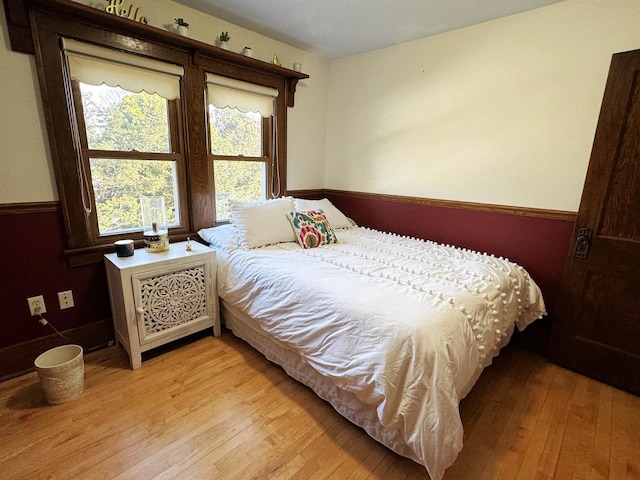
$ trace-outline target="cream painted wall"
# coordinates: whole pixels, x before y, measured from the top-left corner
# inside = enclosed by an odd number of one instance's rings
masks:
[[[2,115],[0,115],[0,203],[14,203],[48,201],[57,199],[57,193],[51,161],[35,63],[33,56],[11,52],[4,11],[4,5],[0,5],[2,12],[0,27],[2,31],[2,43],[0,50],[0,102],[2,106]]]
[[[139,8],[140,15],[146,16],[150,25],[165,29],[175,29],[173,18],[182,17],[190,24],[190,37],[213,45],[217,36],[222,30],[230,31],[230,50],[239,51],[246,45],[252,47],[255,58],[270,62],[275,52],[284,66],[291,68],[293,62],[301,62],[305,73],[311,78],[298,82],[294,108],[288,110],[289,129],[288,134],[288,185],[289,189],[322,188],[324,184],[324,169],[326,126],[326,106],[328,75],[328,61],[311,54],[244,29],[168,0],[135,0],[134,4]],[[11,52],[5,17],[3,10],[0,22],[3,43],[0,47],[0,100],[3,106],[3,114],[0,118],[0,203],[48,201],[58,199],[43,114],[35,63],[33,56]],[[106,2],[90,1],[78,1],[83,4],[103,9]]]
[[[173,29],[173,18],[181,16],[191,24],[190,36],[211,44],[222,29],[230,31],[233,51],[250,44],[255,57],[269,62],[275,52],[286,67],[298,60],[311,78],[298,83],[295,108],[289,110],[289,189],[328,188],[577,211],[610,59],[613,52],[640,48],[640,3],[636,0],[568,0],[555,5],[433,37],[329,63],[323,59],[167,0],[136,0],[136,4],[154,27]],[[0,204],[55,200],[57,196],[33,57],[10,51],[4,11],[0,23],[2,30],[0,96],[5,114],[0,117]],[[86,4],[103,7],[105,2],[81,1]]]
[[[327,148],[325,183],[327,188],[475,202],[577,211],[612,53],[640,48],[640,0],[568,0],[554,5],[437,36],[331,62],[329,73]]]

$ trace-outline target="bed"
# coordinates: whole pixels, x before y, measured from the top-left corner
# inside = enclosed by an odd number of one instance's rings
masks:
[[[238,202],[230,207],[233,223],[198,232],[218,254],[218,287],[225,326],[332,405],[335,410],[395,452],[424,465],[432,480],[440,480],[462,448],[463,429],[459,413],[459,402],[470,390],[484,368],[508,341],[515,327],[522,329],[546,313],[540,290],[524,269],[506,259],[427,241],[357,227],[327,200],[312,201],[287,198],[254,204]],[[308,214],[326,224],[312,235],[301,235]],[[303,226],[295,224],[296,214]]]

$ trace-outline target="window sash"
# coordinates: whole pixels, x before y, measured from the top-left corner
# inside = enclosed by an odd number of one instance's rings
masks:
[[[172,191],[165,198],[168,204],[173,206],[173,215],[167,215],[167,223],[162,227],[173,228],[180,227],[182,222],[180,203],[179,180],[179,164],[177,158],[152,158],[129,155],[128,157],[116,158],[112,155],[93,155],[88,150],[86,162],[89,167],[90,180],[94,201],[94,208],[96,220],[95,225],[95,234],[97,238],[111,238],[116,235],[135,232],[142,232],[145,227],[138,201],[141,196],[159,196],[154,192],[150,192],[143,190],[133,192],[133,201],[137,205],[121,211],[118,215],[123,217],[133,224],[127,227],[108,229],[107,224],[111,222],[108,219],[105,225],[100,225],[100,213],[104,214],[106,206],[113,200],[117,204],[127,200],[131,201],[131,194],[117,197],[110,197],[107,193],[106,204],[100,205],[96,198],[96,186],[94,180],[94,161],[107,160],[112,164],[107,168],[114,167],[119,168],[121,163],[129,163],[134,162],[136,168],[142,167],[145,162],[157,164],[162,163],[169,167],[172,181],[170,187]],[[107,186],[113,186],[108,179]]]
[[[178,154],[154,154],[135,152],[117,152],[83,149],[82,154],[82,164],[87,176],[87,186],[90,190],[91,206],[91,212],[87,218],[87,224],[93,241],[98,243],[111,242],[121,237],[126,233],[135,232],[139,233],[143,231],[143,226],[121,231],[101,232],[98,220],[98,210],[95,197],[95,187],[93,181],[90,162],[97,159],[122,160],[126,161],[131,160],[143,162],[148,161],[161,161],[175,163],[175,178],[176,182],[173,186],[174,194],[174,203],[176,211],[176,221],[167,226],[170,232],[186,231],[188,206],[186,202],[186,186],[184,161],[182,156]]]
[[[209,124],[210,118],[207,111],[207,126],[208,154],[209,160],[213,159],[218,160],[237,160],[241,161],[245,159],[250,160],[264,160],[265,162],[272,163],[274,158],[274,126],[277,120],[273,117],[269,118],[263,118],[262,125],[262,156],[258,157],[239,155],[222,155],[213,153],[211,142],[211,127]]]
[[[260,168],[260,193],[258,198],[239,197],[234,198],[241,201],[257,201],[266,200],[269,196],[269,174],[270,170],[268,161],[263,158],[252,158],[244,157],[240,159],[236,157],[217,157],[211,161],[214,173],[214,180],[215,184],[214,195],[215,210],[216,222],[224,222],[230,220],[226,206],[226,199],[221,206],[218,201],[228,192],[218,190],[218,186],[219,177],[215,176],[221,172],[216,167],[216,163],[221,162],[232,164],[257,164]]]

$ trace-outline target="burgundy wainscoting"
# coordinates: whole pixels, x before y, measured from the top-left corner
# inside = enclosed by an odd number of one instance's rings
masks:
[[[27,296],[44,295],[47,312],[44,317],[60,331],[64,332],[87,350],[105,343],[113,337],[108,289],[103,262],[70,268],[64,253],[64,228],[61,212],[56,202],[49,202],[34,209],[31,204],[3,205],[0,211],[0,250],[2,258],[0,281],[0,304],[4,307],[0,319],[0,379],[28,370],[36,356],[47,348],[70,342],[52,334],[53,330],[48,326],[42,326],[36,317],[31,317],[27,302]],[[60,310],[57,292],[72,290],[75,304],[73,308]]]
[[[550,315],[545,321],[537,322],[527,329],[531,333],[526,346],[540,353],[545,353],[553,317],[554,303],[557,297],[565,262],[568,255],[576,217],[569,212],[547,215],[542,210],[538,216],[529,208],[525,214],[519,214],[517,207],[512,213],[498,207],[492,212],[490,206],[477,211],[460,202],[461,208],[444,207],[409,201],[395,201],[387,196],[361,195],[346,192],[326,191],[326,196],[342,211],[362,226],[435,241],[506,257],[524,267],[541,289]]]

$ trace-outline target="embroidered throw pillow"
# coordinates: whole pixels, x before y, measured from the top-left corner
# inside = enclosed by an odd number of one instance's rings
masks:
[[[288,212],[288,217],[294,230],[296,238],[300,245],[305,249],[312,248],[327,244],[337,243],[337,238],[327,219],[326,215],[320,210],[313,210],[311,211],[296,211]]]

